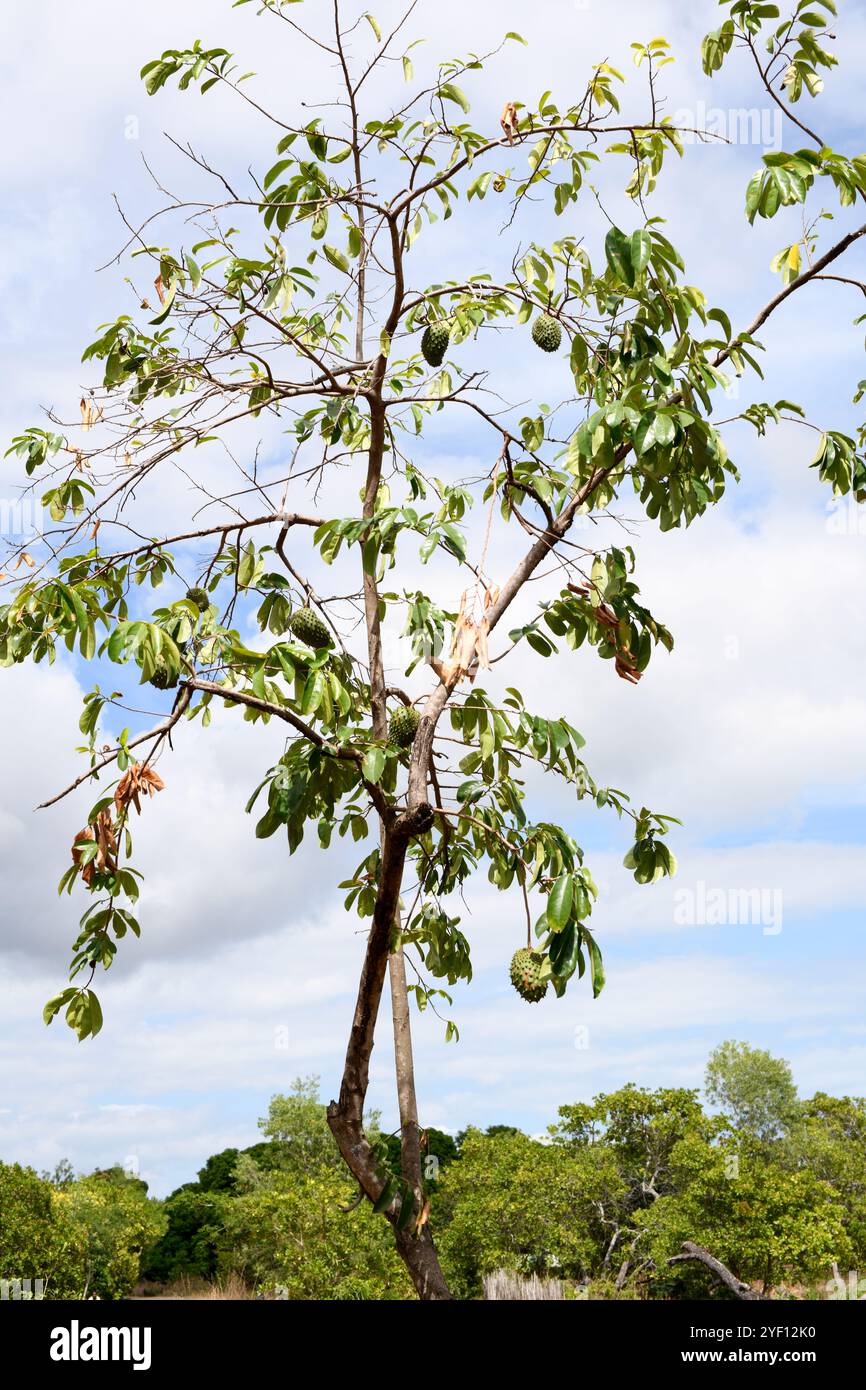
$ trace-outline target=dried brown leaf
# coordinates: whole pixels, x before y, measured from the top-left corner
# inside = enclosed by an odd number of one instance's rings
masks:
[[[82,855],[75,847],[84,842],[93,842],[96,838],[96,833],[92,826],[89,826],[77,833],[74,839],[71,854],[74,865],[80,869],[82,879],[86,885],[89,885],[93,877],[95,867],[92,860],[82,866]]]
[[[476,644],[477,662],[479,670],[490,670],[490,665],[488,649],[488,624],[486,618],[477,626]]]
[[[97,407],[94,401],[90,398],[82,398],[80,404],[82,427],[83,431],[86,432],[103,417],[103,411],[101,407]]]
[[[119,813],[132,805],[139,815],[141,812],[141,795],[151,796],[164,789],[165,785],[161,777],[153,769],[141,764],[133,764],[121,778],[115,791],[114,802]]]
[[[596,620],[604,626],[610,628],[614,628],[619,626],[620,619],[608,604],[602,604],[593,609],[593,615]]]
[[[514,137],[518,130],[519,126],[515,103],[510,101],[506,103],[501,116],[501,126],[508,139],[509,145],[513,144]]]
[[[641,679],[642,673],[634,666],[632,654],[626,651],[618,651],[615,660],[615,668],[618,675],[627,682],[637,685]]]

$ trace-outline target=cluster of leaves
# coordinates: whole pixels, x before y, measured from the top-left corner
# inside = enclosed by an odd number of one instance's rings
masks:
[[[739,44],[749,48],[768,93],[778,102],[777,88],[791,105],[797,103],[805,91],[814,99],[824,90],[824,74],[838,65],[838,58],[825,46],[837,8],[832,0],[800,0],[784,18],[778,6],[761,0],[719,0],[730,12],[730,19],[703,40],[703,67],[708,76],[718,73],[731,50]],[[816,148],[771,151],[762,156],[762,166],[751,179],[746,190],[746,212],[750,224],[758,217],[772,219],[785,208],[805,206],[815,185],[830,180],[843,210],[866,198],[866,155],[848,156],[826,144],[800,121],[799,128],[813,138]],[[843,433],[825,432],[813,466],[837,496],[854,491],[858,501],[864,500],[866,471],[862,440],[859,445]],[[781,248],[771,261],[771,269],[781,276],[784,287],[790,288],[814,262],[818,239],[815,229],[819,221],[832,220],[833,214],[823,210],[809,223],[806,219],[797,240]],[[756,45],[762,37],[767,60],[760,61]],[[784,403],[788,409],[802,415],[799,407]]]
[[[647,669],[655,646],[662,645],[669,653],[673,648],[673,638],[669,630],[654,618],[647,608],[638,601],[639,587],[629,576],[634,570],[634,553],[630,547],[623,551],[616,548],[595,558],[588,581],[581,586],[569,585],[556,600],[543,602],[540,617],[508,634],[514,643],[524,638],[540,656],[549,657],[558,651],[554,638],[564,638],[569,650],[577,650],[586,642],[596,648],[601,659],[615,660],[619,674],[633,682]]]
[[[829,25],[837,12],[834,0],[800,0],[784,20],[778,5],[761,0],[718,0],[730,13],[730,18],[704,38],[702,45],[703,69],[708,76],[719,72],[736,42],[752,47],[763,34],[765,50],[772,65],[780,66],[784,73],[782,84],[788,101],[793,104],[799,101],[804,89],[813,97],[817,97],[825,86],[819,69],[832,69],[839,62],[821,41],[829,32]]]
[[[504,1270],[518,1279],[534,1274],[589,1286],[590,1297],[604,1296],[624,1259],[632,1272],[620,1297],[711,1299],[720,1293],[704,1267],[669,1263],[687,1239],[705,1246],[739,1278],[772,1289],[817,1281],[819,1296],[826,1296],[833,1260],[855,1269],[866,1257],[866,1193],[861,1158],[866,1126],[866,1101],[822,1095],[799,1101],[786,1063],[743,1044],[726,1043],[709,1059],[708,1084],[723,1112],[710,1116],[692,1089],[624,1087],[586,1102],[563,1105],[545,1143],[507,1125],[465,1129],[454,1138],[435,1129],[422,1132],[424,1187],[440,1234],[439,1245],[452,1287],[459,1296],[478,1297],[485,1276]],[[14,1278],[48,1278],[47,1297],[80,1297],[85,1288],[104,1298],[123,1297],[140,1275],[158,1281],[238,1275],[258,1291],[296,1299],[411,1298],[411,1289],[381,1223],[366,1205],[356,1208],[327,1124],[316,1077],[272,1098],[258,1144],[211,1155],[197,1176],[160,1204],[147,1200],[145,1186],[116,1169],[73,1180],[66,1169],[51,1184],[25,1169],[0,1165],[0,1256]],[[376,1114],[366,1122],[393,1198],[400,1184],[399,1135],[382,1134]]]

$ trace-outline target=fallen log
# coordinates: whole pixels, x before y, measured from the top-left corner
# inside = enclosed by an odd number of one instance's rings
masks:
[[[683,1242],[683,1253],[668,1259],[669,1264],[691,1261],[699,1262],[705,1265],[716,1277],[723,1284],[738,1298],[745,1301],[769,1301],[767,1295],[757,1292],[749,1285],[736,1278],[723,1264],[708,1251],[694,1242]]]

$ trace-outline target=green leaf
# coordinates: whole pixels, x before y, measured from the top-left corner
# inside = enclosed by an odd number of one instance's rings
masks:
[[[411,1191],[404,1188],[401,1192],[401,1203],[399,1216],[396,1224],[398,1230],[402,1231],[408,1228],[413,1222],[415,1214],[415,1204],[413,1195]]]
[[[459,559],[464,560],[466,556],[466,539],[456,526],[449,522],[443,522],[440,529],[449,544],[448,548],[452,549]]]
[[[73,986],[65,989],[59,994],[50,1000],[46,1004],[43,1011],[43,1020],[46,1025],[50,1025],[54,1018],[60,1011],[78,992],[77,988]]]
[[[570,873],[562,873],[556,881],[548,896],[546,910],[546,919],[551,931],[560,932],[568,924],[571,914],[573,899],[573,880]]]
[[[381,747],[374,747],[367,750],[362,760],[362,773],[366,781],[376,784],[380,781],[386,762],[386,753]]]
[[[580,935],[576,924],[572,922],[567,927],[552,938],[549,950],[550,963],[554,978],[563,984],[573,975],[577,967],[580,947]]]
[[[397,1181],[393,1176],[389,1176],[385,1183],[379,1196],[373,1205],[373,1209],[374,1213],[379,1214],[385,1211],[390,1204],[395,1194],[398,1187]]]
[[[652,250],[651,238],[645,229],[640,229],[634,232],[631,239],[630,253],[631,261],[635,275],[640,274],[649,263]]]
[[[167,319],[171,311],[177,291],[177,283],[176,281],[169,284],[161,310],[156,317],[150,320],[151,326],[159,326]]]
[[[319,707],[324,697],[325,674],[320,670],[310,672],[305,685],[300,707],[301,715],[308,716],[313,714]]]
[[[449,82],[442,85],[438,90],[438,94],[443,100],[447,100],[459,105],[464,112],[468,114],[470,110],[470,105],[467,98],[461,89],[454,83]]]
[[[250,540],[244,551],[237,572],[238,587],[242,589],[249,587],[255,574],[256,564],[256,555],[254,543]]]
[[[336,248],[335,248],[324,243],[323,250],[327,260],[337,268],[347,273],[349,272],[349,262],[346,256]]]
[[[605,974],[601,952],[594,938],[587,929],[583,928],[582,933],[589,950],[594,999],[599,996],[605,984]]]
[[[93,991],[88,991],[89,1001],[89,1034],[94,1037],[101,1031],[103,1024],[103,1015],[100,1003],[96,995]]]
[[[702,66],[706,75],[711,76],[722,68],[725,57],[732,47],[735,31],[733,20],[727,20],[720,29],[709,34],[702,40]]]
[[[605,242],[605,249],[608,265],[615,276],[630,286],[635,285],[635,270],[632,259],[632,241],[618,228],[614,227],[609,230]]]

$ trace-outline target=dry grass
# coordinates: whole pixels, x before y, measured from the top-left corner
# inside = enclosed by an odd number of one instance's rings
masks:
[[[203,1297],[209,1299],[237,1301],[254,1299],[254,1293],[238,1274],[231,1274],[224,1279],[216,1281],[209,1286],[209,1290]]]
[[[140,1297],[155,1297],[165,1300],[207,1301],[214,1300],[233,1301],[250,1300],[254,1298],[254,1293],[238,1275],[233,1274],[211,1282],[201,1278],[184,1276],[166,1285],[159,1286],[149,1285],[142,1286],[137,1292]]]

